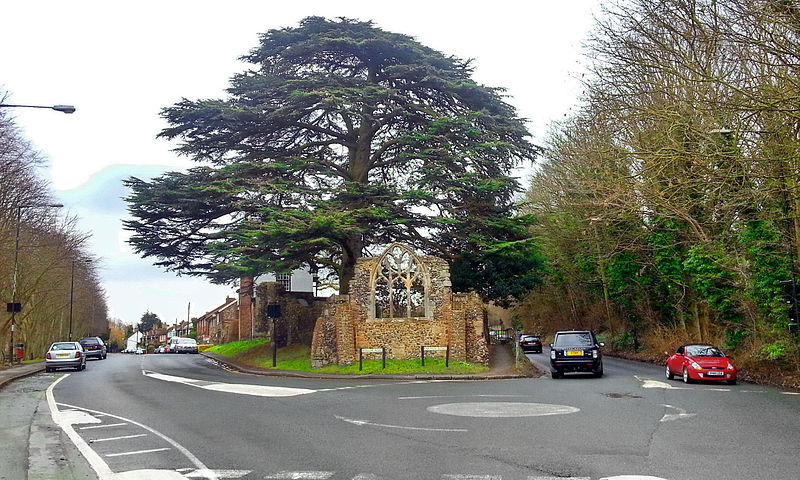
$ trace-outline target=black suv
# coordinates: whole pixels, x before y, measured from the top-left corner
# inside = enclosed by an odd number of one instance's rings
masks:
[[[102,339],[98,337],[86,337],[80,339],[79,342],[83,348],[87,359],[91,357],[96,357],[99,359],[103,359],[107,358],[107,349]]]
[[[550,354],[551,374],[553,379],[558,378],[566,372],[591,372],[596,377],[601,377],[603,373],[602,355],[600,349],[605,343],[598,343],[595,334],[591,331],[561,331],[556,333],[551,348]]]
[[[537,353],[542,353],[542,345],[540,337],[536,335],[522,334],[519,339],[519,345],[523,352],[530,351]]]

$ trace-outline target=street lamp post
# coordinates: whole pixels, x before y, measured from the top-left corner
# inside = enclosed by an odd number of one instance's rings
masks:
[[[71,105],[61,105],[47,106],[31,105],[9,104],[0,104],[0,108],[4,107],[23,108],[37,108],[50,109],[62,112],[66,114],[70,114],[75,112],[76,108]]]
[[[21,311],[21,306],[16,303],[18,271],[19,245],[20,241],[20,232],[21,212],[23,208],[47,207],[56,208],[61,208],[64,204],[26,204],[24,205],[17,205],[15,241],[13,278],[12,287],[12,301],[8,308],[11,313],[10,338],[10,362],[13,367],[15,353],[14,348],[15,315],[17,311]]]
[[[73,312],[74,286],[75,259],[73,258],[72,262],[71,273],[71,278],[70,301],[69,326],[68,338],[71,342],[72,338]],[[84,259],[81,261],[87,264],[91,262],[91,259]]]

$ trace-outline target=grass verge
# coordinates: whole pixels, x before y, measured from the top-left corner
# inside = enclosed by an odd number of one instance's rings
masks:
[[[383,369],[381,360],[365,360],[361,371],[357,363],[346,366],[332,365],[317,369],[311,368],[310,351],[309,346],[294,345],[278,349],[275,370],[285,370],[339,374],[361,375],[370,374],[474,374],[484,373],[489,370],[488,366],[463,362],[450,362],[449,367],[445,366],[445,361],[441,359],[427,358],[423,368],[419,359],[409,360],[386,360],[386,369]],[[273,369],[272,364],[272,352],[271,345],[265,341],[251,341],[255,342],[247,349],[238,349],[236,354],[227,355],[242,363],[263,368]],[[208,352],[217,353],[213,348]],[[241,344],[246,342],[232,342],[237,344]],[[227,345],[220,345],[216,347],[224,347]]]
[[[258,346],[267,342],[267,339],[258,339],[254,340],[237,341],[225,344],[218,345],[205,349],[205,351],[228,357],[232,357]]]

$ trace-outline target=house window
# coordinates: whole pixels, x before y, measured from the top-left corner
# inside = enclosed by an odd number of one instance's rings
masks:
[[[292,275],[290,274],[277,274],[275,275],[276,279],[276,282],[281,284],[287,292],[291,291],[291,279]]]
[[[374,302],[374,318],[399,318],[426,317],[426,295],[423,268],[412,251],[399,245],[394,245],[387,250],[377,268],[372,294]]]

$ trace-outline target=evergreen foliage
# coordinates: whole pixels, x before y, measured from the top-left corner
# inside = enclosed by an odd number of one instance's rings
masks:
[[[514,263],[521,255],[508,246],[515,244],[535,255],[520,219],[514,217],[514,196],[521,187],[509,174],[512,168],[534,158],[539,150],[529,142],[524,122],[504,99],[502,89],[483,86],[473,81],[471,63],[436,51],[407,36],[381,30],[369,22],[308,17],[297,26],[263,33],[258,46],[242,58],[253,67],[232,77],[228,99],[182,100],[161,113],[169,125],[159,136],[182,141],[176,150],[203,164],[184,173],[170,172],[150,181],[128,178],[131,244],[143,256],[157,258],[157,264],[180,273],[206,276],[216,282],[229,282],[241,276],[286,271],[305,265],[321,269],[338,282],[340,293],[347,293],[356,258],[376,252],[369,247],[401,241],[430,254],[442,255],[453,264],[485,265],[481,275],[466,275],[470,269],[454,268],[465,275],[458,282],[459,288],[476,288],[491,299],[519,294],[539,279],[533,270],[538,261],[518,264],[515,285],[496,286],[497,278],[485,262]]]

